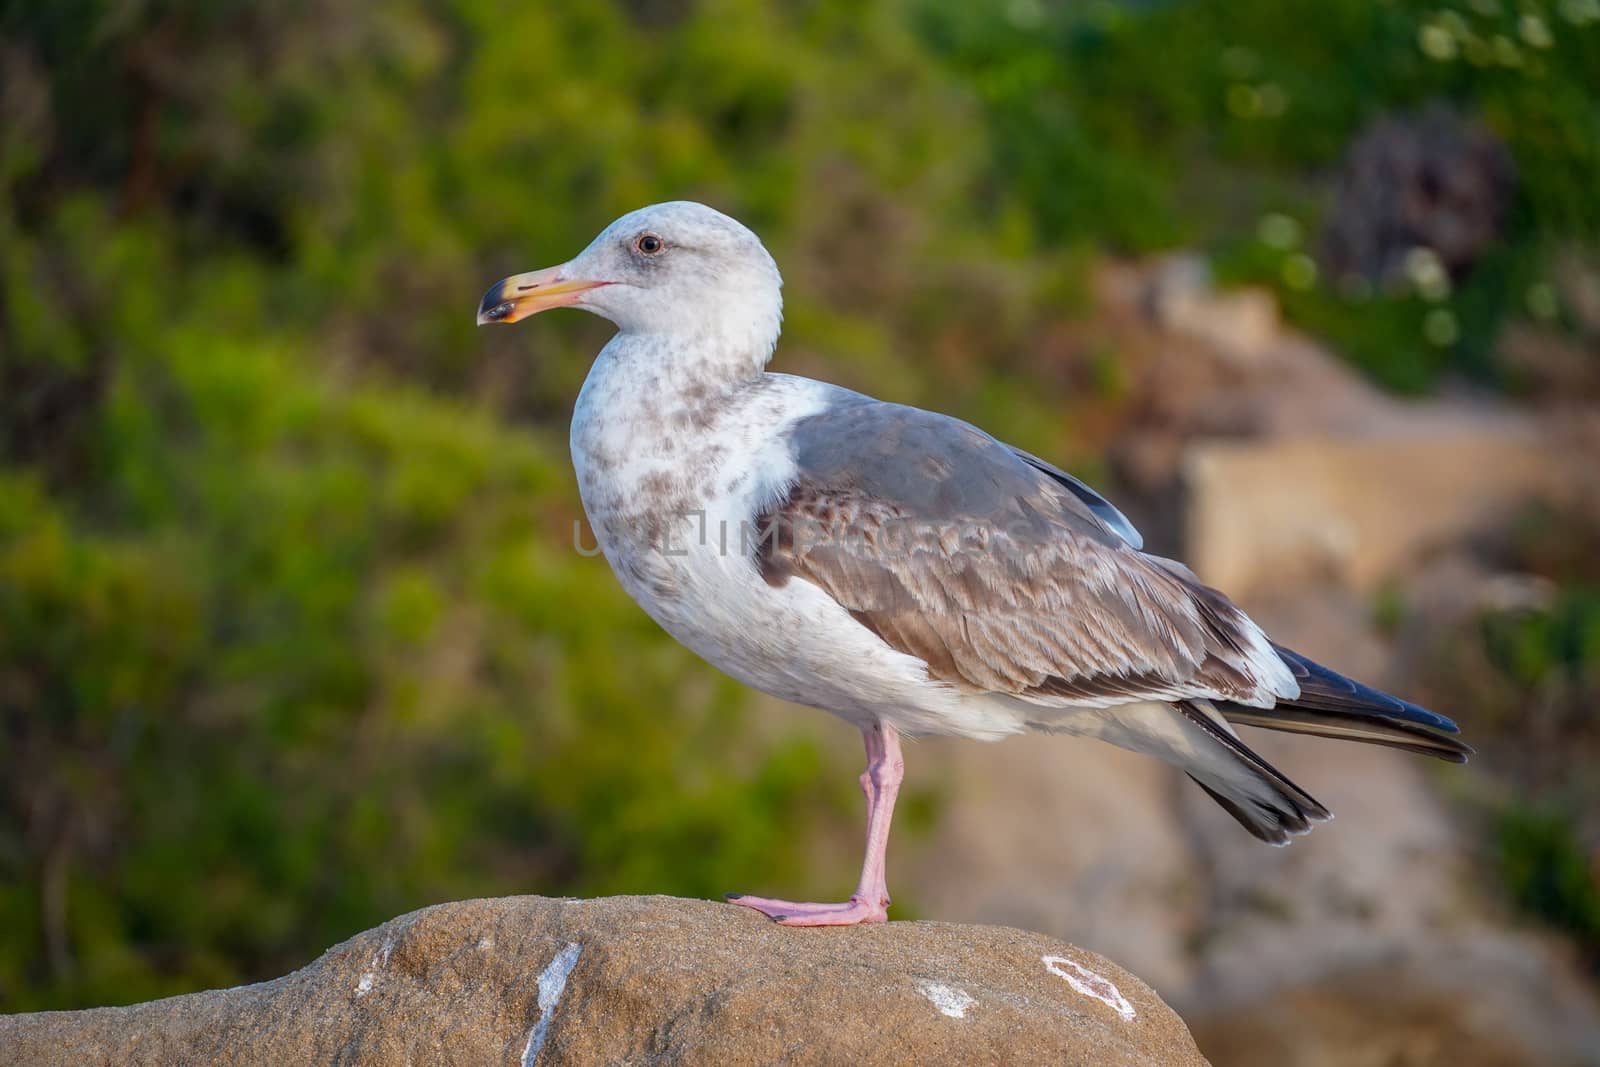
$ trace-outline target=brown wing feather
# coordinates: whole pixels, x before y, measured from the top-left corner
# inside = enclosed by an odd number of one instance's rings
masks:
[[[931,676],[969,692],[995,692],[1065,704],[1098,705],[1134,700],[1203,697],[1269,704],[1273,696],[1249,657],[1251,623],[1219,593],[1202,585],[1181,565],[1136,551],[1118,538],[1087,536],[1048,516],[1068,494],[1041,480],[1003,524],[958,516],[935,523],[899,504],[847,486],[797,485],[782,501],[758,516],[758,564],[773,585],[798,577],[818,585],[890,646],[926,662]]]

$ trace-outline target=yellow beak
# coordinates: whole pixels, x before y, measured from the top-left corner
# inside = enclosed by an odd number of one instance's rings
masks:
[[[562,275],[569,265],[565,264],[543,270],[511,276],[491,286],[481,301],[476,320],[478,325],[493,323],[513,323],[547,309],[572,305],[578,302],[582,293],[612,283],[568,278]]]

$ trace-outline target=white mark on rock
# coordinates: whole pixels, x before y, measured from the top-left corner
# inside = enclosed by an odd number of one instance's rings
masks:
[[[1136,1015],[1134,1008],[1113,983],[1101,975],[1068,958],[1059,956],[1043,956],[1042,961],[1050,972],[1065,980],[1076,992],[1106,1004],[1114,1010],[1126,1021],[1131,1021]]]
[[[394,947],[394,943],[392,937],[386,937],[378,953],[375,954],[368,968],[362,975],[355,990],[355,995],[358,999],[364,997],[374,988],[378,972],[387,966]]]
[[[917,985],[920,992],[944,1015],[954,1018],[964,1018],[968,1008],[975,1004],[976,1000],[964,990],[927,980],[918,980]]]
[[[581,954],[582,946],[576,943],[569,943],[555,955],[539,975],[537,1005],[540,1011],[540,1017],[530,1031],[528,1041],[521,1060],[522,1067],[533,1067],[546,1039],[552,1014],[564,991],[566,983]]]

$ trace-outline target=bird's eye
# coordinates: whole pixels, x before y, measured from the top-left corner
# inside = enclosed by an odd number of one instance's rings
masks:
[[[647,255],[653,255],[662,251],[665,247],[662,239],[656,235],[647,233],[638,237],[635,242],[636,249],[641,253]]]

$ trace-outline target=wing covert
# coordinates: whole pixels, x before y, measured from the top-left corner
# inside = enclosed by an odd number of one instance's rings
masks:
[[[1002,693],[1049,706],[1106,706],[1137,700],[1224,699],[1261,707],[1298,691],[1293,677],[1259,629],[1222,594],[1203,585],[1183,565],[1137,551],[1137,532],[1107,501],[1073,477],[956,419],[860,397],[799,421],[791,432],[797,475],[785,494],[758,515],[758,566],[773,585],[799,577],[820,587],[890,646],[924,660],[932,677],[966,691]]]

